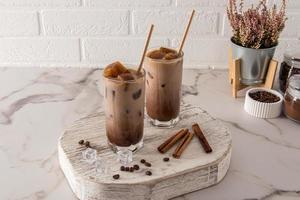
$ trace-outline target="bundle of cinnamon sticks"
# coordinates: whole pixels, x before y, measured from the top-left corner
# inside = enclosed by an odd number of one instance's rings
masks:
[[[173,135],[169,138],[157,148],[160,153],[165,153],[170,149],[177,143],[180,141],[180,142],[174,152],[173,155],[174,158],[180,158],[182,154],[189,144],[193,138],[195,134],[198,138],[200,142],[206,153],[208,153],[212,152],[212,148],[211,148],[202,131],[197,123],[196,123],[192,125],[193,132],[191,132],[187,129],[182,129]]]

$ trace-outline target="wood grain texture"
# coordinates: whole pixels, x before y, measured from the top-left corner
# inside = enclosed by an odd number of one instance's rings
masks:
[[[266,78],[266,80],[263,86],[264,87],[268,89],[272,89],[273,87],[275,77],[278,64],[278,61],[272,59],[270,62],[269,67]]]
[[[168,129],[163,129],[155,128],[145,121],[144,138],[144,147],[134,154],[134,164],[143,158],[152,163],[151,169],[153,176],[145,176],[146,167],[141,166],[141,169],[133,173],[123,172],[119,171],[120,165],[116,159],[116,155],[108,148],[106,140],[104,114],[103,112],[92,115],[77,121],[68,129],[64,131],[58,143],[59,161],[62,169],[73,191],[79,199],[92,200],[96,199],[103,200],[119,200],[123,199],[138,200],[142,199],[163,200],[201,189],[215,184],[221,181],[225,175],[229,167],[232,147],[231,135],[227,129],[221,122],[215,119],[199,107],[195,107],[188,105],[181,106],[181,120],[174,128]],[[165,154],[160,154],[156,148],[165,140],[181,128],[190,128],[195,121],[199,124],[212,148],[213,152],[209,154],[205,153],[198,140],[194,138],[179,160],[171,158],[169,162],[163,162],[163,158],[167,156],[171,157],[172,153],[176,146],[171,149]],[[78,144],[79,139],[89,140],[92,146],[96,148],[98,156],[105,160],[110,166],[110,170],[108,174],[100,174],[90,165],[83,161],[82,156],[83,147]],[[111,176],[116,173],[120,174],[120,179],[114,180]]]

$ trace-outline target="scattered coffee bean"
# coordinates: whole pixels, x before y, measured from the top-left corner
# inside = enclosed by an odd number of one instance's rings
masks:
[[[84,140],[80,140],[78,143],[81,145],[85,144],[84,143]]]
[[[85,144],[86,147],[90,147],[90,142],[88,141],[86,141]]]
[[[151,167],[151,163],[147,162],[145,162],[145,166],[150,167]]]
[[[119,179],[120,177],[120,175],[118,174],[116,174],[114,175],[113,176],[114,179]]]
[[[141,159],[140,162],[144,164],[146,161],[145,159]]]
[[[121,171],[125,171],[125,167],[123,166],[121,166],[120,169]]]
[[[134,171],[134,168],[132,167],[130,167],[129,171],[132,172]]]
[[[165,162],[168,162],[170,159],[167,157],[163,158],[164,163]]]
[[[150,171],[146,171],[145,174],[149,176],[153,175],[152,174],[152,172]]]
[[[135,165],[132,167],[136,170],[139,170],[140,166],[139,168],[139,165],[135,164],[137,165]]]
[[[129,167],[125,167],[125,171],[129,171],[131,169]]]

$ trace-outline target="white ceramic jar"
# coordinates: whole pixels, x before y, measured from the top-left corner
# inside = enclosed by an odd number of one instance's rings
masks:
[[[259,88],[253,88],[248,90],[246,94],[244,108],[247,113],[253,116],[260,118],[275,118],[281,115],[282,109],[283,97],[280,93],[276,91],[271,89]],[[258,91],[265,91],[273,94],[279,97],[280,99],[279,101],[272,103],[266,103],[255,100],[248,94],[253,93]]]

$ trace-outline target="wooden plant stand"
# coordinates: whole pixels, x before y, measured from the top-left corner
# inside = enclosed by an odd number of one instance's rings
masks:
[[[105,130],[105,115],[103,111],[81,119],[77,121],[69,128],[64,131],[59,141],[58,145],[59,163],[68,181],[71,188],[77,197],[82,200],[122,200],[126,199],[131,200],[165,200],[211,186],[220,182],[224,177],[229,167],[232,148],[231,134],[222,122],[212,117],[206,112],[200,108],[189,105],[183,105],[181,108],[181,119],[175,128],[163,129],[154,127],[145,121],[144,134],[144,147],[135,153],[133,157],[134,161],[131,165],[139,163],[140,169],[132,173],[120,171],[121,164],[116,160],[116,156],[107,145]],[[179,160],[171,157],[172,153],[176,147],[174,147],[165,154],[160,154],[156,148],[179,129],[188,128],[195,122],[199,124],[213,150],[210,154],[205,153],[198,139],[195,136]],[[86,149],[77,143],[82,139],[90,141],[92,147],[96,149],[98,157],[105,161],[109,164],[110,168],[109,172],[105,174],[98,172],[89,164],[84,161],[82,157],[82,152]],[[138,161],[143,158],[150,162],[152,166],[146,167]],[[120,174],[120,178],[117,180],[112,179],[112,174]],[[147,170],[152,171],[152,176],[144,175]],[[164,157],[170,157],[170,161],[166,162],[162,161]]]
[[[240,70],[241,60],[239,59],[236,60],[232,58],[232,51],[230,48],[229,53],[229,81],[231,85],[232,92],[232,96],[237,99],[237,95],[238,91],[251,86],[245,85],[240,82],[240,76],[241,68]],[[276,70],[278,65],[278,61],[272,59],[270,62],[266,77],[265,83],[256,85],[255,87],[264,87],[262,88],[272,89],[276,73]]]

